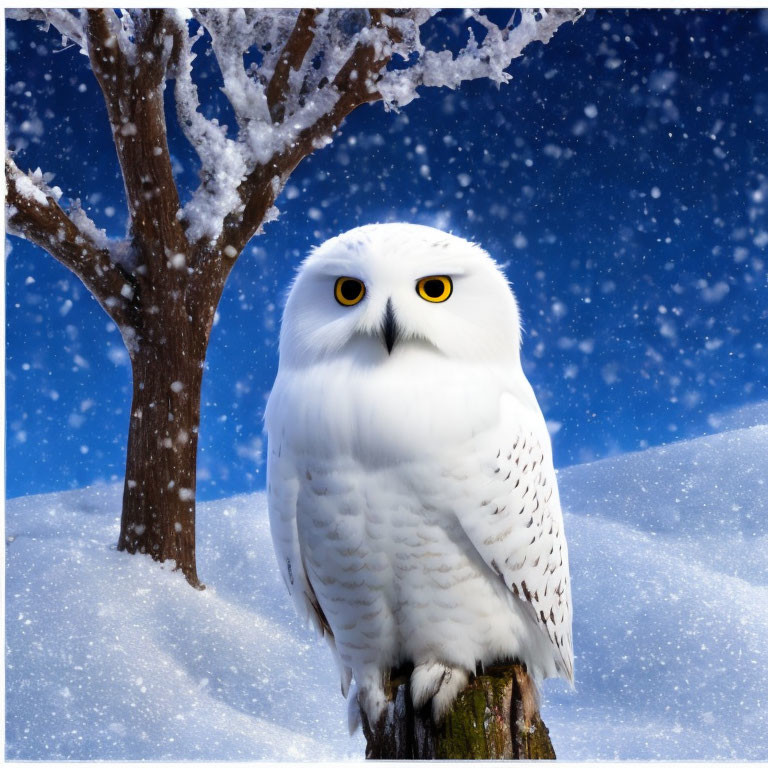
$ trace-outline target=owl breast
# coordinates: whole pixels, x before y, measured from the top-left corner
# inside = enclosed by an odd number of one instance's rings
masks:
[[[458,470],[426,459],[403,470],[403,466],[373,469],[347,458],[346,462],[318,456],[306,460],[297,503],[298,534],[307,574],[335,636],[341,659],[361,676],[365,668],[381,669],[408,661],[418,664],[431,659],[473,669],[477,660],[492,661],[504,650],[514,655],[512,645],[528,633],[530,621],[513,601],[501,580],[494,577],[465,534],[452,511],[453,505],[476,504],[463,488],[467,462]]]
[[[362,366],[353,359],[341,358],[280,376],[271,395],[269,407],[276,412],[292,414],[290,419],[281,418],[281,436],[296,452],[318,457],[347,457],[366,467],[381,468],[394,462],[417,461],[426,456],[444,453],[446,446],[463,444],[474,436],[498,424],[501,380],[486,369],[469,365],[458,365],[440,356],[417,349],[401,349],[384,365]]]
[[[404,662],[419,664],[435,660],[474,671],[477,661],[488,663],[506,657],[524,658],[545,670],[552,665],[527,606],[512,595],[501,577],[492,571],[469,540],[456,512],[481,508],[486,491],[498,478],[496,445],[510,438],[499,425],[499,381],[481,371],[452,375],[450,368],[434,360],[407,378],[397,371],[367,376],[357,371],[315,371],[311,397],[291,399],[290,387],[280,389],[281,409],[294,415],[284,428],[279,450],[289,452],[297,475],[296,524],[303,566],[332,632],[341,661],[353,670],[359,685]]]

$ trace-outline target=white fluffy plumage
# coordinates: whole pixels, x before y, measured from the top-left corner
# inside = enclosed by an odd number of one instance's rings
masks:
[[[495,262],[480,247],[439,230],[412,224],[382,224],[359,227],[324,243],[303,262],[290,291],[282,320],[279,369],[266,411],[268,442],[268,491],[271,529],[280,570],[300,614],[309,617],[329,641],[340,670],[343,695],[355,681],[349,721],[355,722],[358,704],[374,723],[386,709],[385,679],[390,670],[412,662],[411,690],[416,707],[431,701],[434,716],[439,719],[479,665],[517,658],[536,680],[557,675],[573,681],[570,586],[567,549],[548,432],[537,401],[520,365],[520,319],[513,291]],[[345,291],[356,303],[337,297],[339,278],[353,279]],[[441,286],[453,289],[446,300],[436,302]],[[426,276],[439,280],[426,286]]]

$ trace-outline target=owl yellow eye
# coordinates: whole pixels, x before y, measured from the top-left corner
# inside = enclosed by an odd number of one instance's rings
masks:
[[[338,302],[345,306],[351,306],[360,302],[363,298],[365,294],[365,286],[363,282],[355,278],[347,277],[339,277],[335,284],[335,297]]]
[[[446,301],[451,295],[453,288],[451,277],[446,276],[428,276],[419,280],[416,287],[420,297],[429,302],[438,303]]]

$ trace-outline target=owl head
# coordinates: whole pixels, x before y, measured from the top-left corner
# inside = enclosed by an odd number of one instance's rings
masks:
[[[417,352],[479,362],[518,362],[521,332],[517,303],[507,280],[496,263],[482,248],[461,238],[427,226],[399,223],[360,226],[329,240],[313,250],[300,267],[289,293],[283,316],[280,341],[281,365],[302,366],[338,356],[352,355],[372,365],[384,365],[405,354]]]

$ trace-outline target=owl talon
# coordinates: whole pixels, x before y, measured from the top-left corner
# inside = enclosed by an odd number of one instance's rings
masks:
[[[434,722],[439,724],[458,696],[467,685],[469,681],[469,675],[465,670],[458,668],[452,668],[446,677],[432,700],[432,713]]]
[[[383,688],[379,685],[365,685],[358,687],[356,685],[356,695],[350,697],[350,701],[356,701],[358,704],[358,710],[363,710],[369,723],[378,723],[381,718],[385,715],[388,703]]]
[[[469,678],[467,672],[460,668],[447,666],[439,662],[431,662],[416,666],[411,676],[411,696],[415,709],[421,709],[431,698],[433,718],[435,722],[439,722],[463,688],[467,685]]]

